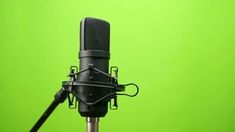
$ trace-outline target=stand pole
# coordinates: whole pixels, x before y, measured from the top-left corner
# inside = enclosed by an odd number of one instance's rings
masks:
[[[63,88],[61,88],[59,92],[57,92],[54,98],[54,99],[47,109],[35,124],[30,131],[31,132],[37,132],[38,130],[47,119],[56,108],[60,103],[63,103],[67,96],[66,97],[67,93],[66,90]]]
[[[98,132],[98,128],[99,118],[97,117],[87,117],[86,120],[87,124],[86,128],[86,132]]]

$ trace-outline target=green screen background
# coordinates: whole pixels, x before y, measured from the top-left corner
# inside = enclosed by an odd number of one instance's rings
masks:
[[[78,65],[79,37],[79,24],[81,19],[88,16],[106,20],[111,23],[111,56],[110,65],[118,65],[120,70],[119,82],[123,83],[134,82],[140,86],[140,94],[135,98],[119,97],[119,110],[109,112],[106,117],[100,120],[100,132],[208,132],[235,132],[235,126],[235,25],[235,0],[229,0],[115,0],[41,0],[37,1],[27,0],[0,0],[0,79],[1,84],[0,97],[0,132],[27,132],[51,102],[55,93],[60,88],[62,80],[66,80],[70,65]],[[69,110],[67,101],[58,107],[39,131],[50,132],[85,131],[85,119],[80,117],[77,110]]]

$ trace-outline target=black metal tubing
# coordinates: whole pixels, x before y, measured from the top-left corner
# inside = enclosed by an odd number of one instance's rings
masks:
[[[61,88],[59,92],[57,92],[53,101],[49,106],[47,109],[35,124],[30,131],[31,132],[37,132],[38,130],[43,124],[55,109],[59,104],[64,102],[67,96],[65,95],[67,95],[67,91],[63,88]]]

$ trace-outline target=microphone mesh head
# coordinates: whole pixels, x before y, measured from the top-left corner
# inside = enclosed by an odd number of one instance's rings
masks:
[[[110,27],[109,23],[103,20],[92,18],[85,18],[81,23],[81,43],[81,50],[101,50],[109,52],[110,44],[109,46],[110,38]]]

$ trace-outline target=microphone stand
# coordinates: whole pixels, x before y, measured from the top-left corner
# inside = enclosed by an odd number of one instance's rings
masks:
[[[43,124],[47,119],[60,103],[63,103],[66,99],[69,93],[68,94],[68,90],[63,87],[55,94],[54,99],[52,102],[43,114],[38,120],[35,124],[30,131],[31,132],[37,132],[38,130]],[[74,71],[72,68],[70,73],[70,75],[69,73],[70,79],[68,80],[73,81],[75,79],[74,72]],[[71,89],[71,86],[70,87]]]
[[[61,88],[56,94],[53,101],[52,102],[43,114],[35,124],[33,127],[30,131],[31,132],[37,132],[38,130],[47,119],[56,108],[59,104],[64,102],[67,96],[66,97],[67,93],[66,90],[63,88]]]
[[[98,127],[99,123],[98,125],[99,121],[99,117],[86,117],[86,121],[87,123],[86,128],[86,132],[98,132]]]

